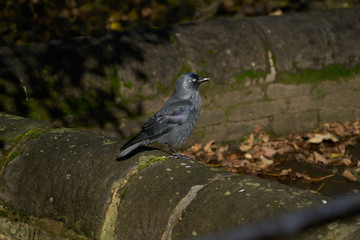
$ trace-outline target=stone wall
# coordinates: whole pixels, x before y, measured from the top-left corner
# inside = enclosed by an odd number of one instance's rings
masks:
[[[276,17],[262,17],[247,19],[221,19],[204,22],[190,23],[153,30],[137,30],[121,33],[114,33],[96,38],[82,38],[0,48],[0,110],[10,113],[37,119],[50,121],[62,126],[84,128],[109,136],[127,138],[134,134],[145,120],[157,111],[171,94],[177,77],[183,72],[194,71],[212,78],[212,82],[201,85],[203,105],[199,122],[188,144],[213,139],[217,141],[229,141],[236,140],[249,133],[257,125],[278,135],[287,134],[292,131],[305,131],[316,128],[324,122],[341,121],[350,121],[359,116],[360,62],[360,8],[285,15]]]

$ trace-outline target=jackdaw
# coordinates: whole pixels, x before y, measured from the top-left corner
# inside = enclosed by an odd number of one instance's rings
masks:
[[[131,139],[122,146],[119,153],[116,158],[118,160],[122,159],[138,147],[148,145],[155,142],[158,142],[166,144],[174,151],[177,157],[181,158],[185,156],[178,153],[173,146],[177,145],[181,145],[185,143],[188,137],[194,128],[200,112],[201,101],[199,93],[199,88],[200,84],[211,79],[202,77],[195,73],[191,72],[182,75],[177,79],[175,89],[173,94],[156,114],[149,119],[141,128],[139,132]]]

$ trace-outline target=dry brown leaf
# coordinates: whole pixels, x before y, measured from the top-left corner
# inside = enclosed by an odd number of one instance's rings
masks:
[[[326,165],[330,162],[323,156],[317,152],[315,150],[314,154],[314,158],[316,163],[319,163],[320,162]]]
[[[262,151],[262,155],[268,158],[272,158],[277,152],[277,151],[270,147],[264,146],[262,146],[261,149]]]
[[[286,153],[290,152],[294,150],[294,148],[286,144],[285,145],[275,151],[279,154],[282,155]]]
[[[211,152],[212,152],[212,145],[215,141],[216,140],[212,140],[208,142],[204,147],[204,151],[208,153]]]
[[[293,146],[295,150],[299,150],[300,149],[296,143],[294,142],[293,141]]]
[[[279,172],[279,176],[284,176],[289,175],[290,172],[291,174],[292,169],[290,168],[288,169],[282,169],[280,173]]]
[[[357,177],[353,175],[349,169],[345,169],[342,175],[349,180],[352,181],[356,182],[357,181]]]
[[[252,149],[252,144],[242,144],[244,145],[240,145],[239,149],[243,152],[246,152]]]
[[[298,178],[304,178],[304,174],[303,174],[296,172],[295,171],[295,176]]]
[[[252,132],[249,137],[249,140],[248,138],[246,142],[248,143],[246,144],[253,145],[254,143],[254,135]]]
[[[232,154],[229,159],[232,161],[238,160],[238,156],[236,154]]]
[[[352,163],[351,159],[347,158],[343,158],[343,160],[342,158],[340,162],[347,166],[351,165]]]
[[[197,153],[202,150],[202,144],[200,143],[196,143],[198,144],[194,144],[191,148],[191,150],[193,153]]]
[[[260,157],[260,161],[256,163],[257,167],[259,167],[261,169],[265,169],[272,165],[273,164],[273,160],[268,159],[261,155]]]
[[[240,166],[242,167],[246,167],[251,165],[250,161],[248,160],[241,160]]]
[[[269,135],[265,134],[260,138],[266,143],[268,143],[270,138]]]
[[[261,128],[259,125],[256,125],[254,128],[253,132],[256,134],[258,134],[260,132]]]
[[[249,153],[246,153],[244,156],[246,159],[250,160],[254,157]]]
[[[305,159],[304,160],[309,163],[314,163],[315,161],[313,153],[312,155],[311,155],[308,157],[306,158],[304,155]],[[301,154],[298,154],[299,157]]]
[[[341,137],[347,136],[348,134],[343,126],[339,123],[334,123],[333,125],[335,134]]]
[[[337,142],[338,140],[338,138],[332,134],[330,133],[327,133],[323,134],[315,134],[314,137],[310,138],[307,142],[317,144],[323,142],[325,140],[330,140],[334,142]]]

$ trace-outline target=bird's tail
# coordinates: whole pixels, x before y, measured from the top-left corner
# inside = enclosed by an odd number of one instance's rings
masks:
[[[123,147],[120,149],[120,153],[116,156],[116,159],[119,160],[123,158],[133,151],[134,150],[142,145],[144,145],[144,142],[142,141],[140,142],[134,143],[134,144]]]

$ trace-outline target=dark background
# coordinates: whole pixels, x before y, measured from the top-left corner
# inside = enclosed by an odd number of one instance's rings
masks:
[[[256,0],[166,0],[157,1],[149,0],[127,0],[123,1],[115,0],[64,0],[60,1],[48,0],[0,0],[0,45],[22,44],[28,42],[39,42],[63,38],[71,38],[79,36],[91,36],[103,34],[112,31],[123,31],[128,29],[142,27],[157,28],[171,24],[211,19],[221,17],[250,17],[264,15],[277,15],[295,12],[300,12],[316,10],[324,10],[336,8],[346,8],[358,6],[360,0],[321,0],[317,1],[305,0],[270,0],[266,1]]]

